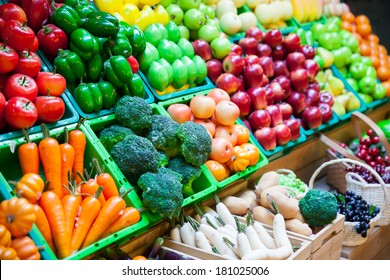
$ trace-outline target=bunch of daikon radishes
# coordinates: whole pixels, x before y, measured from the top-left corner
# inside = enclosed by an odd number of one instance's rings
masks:
[[[254,221],[250,212],[248,214],[245,219],[234,215],[230,212],[224,203],[215,195],[216,204],[215,210],[209,207],[196,205],[197,215],[193,218],[188,216],[182,215],[180,224],[172,228],[170,232],[170,237],[174,241],[186,244],[190,246],[195,247],[210,253],[216,253],[222,255],[225,259],[260,260],[269,260],[273,259],[280,260],[289,258],[293,251],[292,245],[287,235],[283,216],[279,213],[275,214],[273,224],[273,230],[272,235],[266,230],[260,222]]]

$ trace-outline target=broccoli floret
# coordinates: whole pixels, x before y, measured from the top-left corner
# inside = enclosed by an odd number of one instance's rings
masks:
[[[169,158],[165,152],[160,150],[157,150],[159,154],[159,167],[164,167],[168,164],[169,160]]]
[[[211,151],[211,138],[205,127],[199,124],[197,124],[191,121],[187,121],[180,125],[177,131],[177,135],[181,141],[181,152],[185,160],[189,163],[199,167],[206,162]]]
[[[337,200],[334,195],[327,191],[319,190],[315,189],[313,190],[309,190],[303,198],[299,202],[299,207],[301,212],[307,223],[311,226],[322,226],[330,223],[336,218],[337,214]]]
[[[120,98],[116,105],[115,110],[115,116],[119,123],[120,124],[133,130],[136,134],[140,135],[144,135],[150,128],[152,119],[152,109],[151,105],[147,103],[144,99],[136,96],[129,96],[127,95]]]
[[[99,135],[99,139],[102,144],[106,149],[109,153],[110,152],[113,146],[124,139],[125,138],[130,135],[134,135],[134,132],[129,128],[119,125],[114,124],[100,131]]]
[[[142,197],[144,205],[153,213],[157,213],[166,218],[174,218],[178,216],[180,212],[183,201],[181,178],[182,179],[181,175],[169,169],[163,167],[158,169],[158,173],[147,172],[140,177],[137,183],[142,191]]]
[[[194,189],[193,191],[192,185],[193,181],[197,179],[200,176],[201,172],[201,168],[188,163],[182,156],[177,156],[172,158],[171,158],[168,163],[167,168],[168,168],[180,174],[181,174],[182,178],[183,190],[182,188],[183,196],[188,197],[194,194]]]
[[[147,172],[158,172],[160,155],[150,141],[145,138],[136,135],[132,135],[125,138],[125,139],[118,143],[114,145],[111,151],[111,155],[114,161],[115,161],[119,168],[130,182],[131,183],[136,183],[140,176]]]
[[[176,134],[179,124],[173,120],[169,116],[161,115],[153,115],[152,118],[151,127],[149,131],[145,137],[150,140],[156,149],[165,151],[169,157],[175,156],[180,150],[180,145],[181,143],[179,139]]]

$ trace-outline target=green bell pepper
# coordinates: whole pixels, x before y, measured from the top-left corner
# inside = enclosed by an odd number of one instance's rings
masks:
[[[62,7],[56,8],[54,7],[54,3],[52,6],[54,11],[52,15],[51,16],[51,21],[57,26],[63,30],[68,36],[74,31],[81,26],[82,22],[80,17],[76,11],[71,7],[73,6],[65,5],[60,6]]]
[[[78,54],[69,50],[65,50],[59,49],[58,55],[54,60],[53,64],[56,69],[57,73],[63,75],[66,80],[71,83],[76,82],[76,80],[81,79],[85,73],[85,68],[84,64],[82,60]]]
[[[88,61],[89,60],[94,56],[99,53],[99,44],[96,38],[90,33],[86,30],[82,28],[78,28],[71,34],[70,39],[69,45],[70,49],[79,55],[84,61]]]
[[[133,54],[136,58],[144,52],[146,47],[146,40],[144,34],[140,28],[135,25],[133,27],[133,35],[130,41],[131,44],[133,48]]]
[[[120,21],[118,26],[119,28],[118,34],[122,34],[122,35],[126,36],[126,37],[130,42],[133,38],[134,34],[134,30],[132,26],[126,22],[124,21]]]
[[[64,3],[66,5],[68,5],[74,8],[74,7],[78,5],[89,6],[90,4],[88,0],[65,0]]]
[[[113,108],[116,104],[120,97],[119,93],[117,91],[114,86],[110,83],[106,81],[100,81],[99,83],[98,81],[98,86],[101,92],[103,100],[103,108],[108,109],[109,109]]]
[[[92,57],[89,61],[87,61],[85,65],[86,67],[86,72],[88,81],[93,82],[97,82],[100,78],[103,72],[103,60],[100,54],[96,54],[96,55]]]
[[[128,83],[124,83],[119,89],[122,96],[126,95],[133,96],[137,96],[143,98],[145,97],[145,89],[141,78],[138,74],[134,74],[131,81]]]
[[[109,59],[104,62],[104,79],[108,81],[115,87],[119,88],[123,86],[123,82],[117,77],[115,72],[112,67]]]
[[[88,14],[95,11],[95,8],[91,5],[77,4],[79,5],[77,5],[73,7],[76,12],[77,12],[81,19],[82,18],[86,18]]]
[[[105,42],[103,46],[104,50],[107,55],[121,55],[125,57],[126,58],[130,57],[132,54],[132,47],[129,41],[125,36],[118,33],[114,40],[110,38]]]
[[[130,82],[133,76],[131,68],[125,57],[124,57],[120,55],[115,55],[117,56],[112,56],[107,60],[105,61],[104,66],[104,75],[107,81],[111,82],[115,87],[121,87],[124,83],[126,84]]]
[[[118,19],[110,14],[105,12],[99,11],[95,11],[88,14],[82,26],[92,34],[97,37],[101,37],[103,38],[116,35],[119,29],[118,26]]]
[[[103,99],[102,94],[97,84],[93,83],[81,83],[74,91],[73,95],[77,103],[82,110],[83,112],[88,113],[99,112],[103,107]]]

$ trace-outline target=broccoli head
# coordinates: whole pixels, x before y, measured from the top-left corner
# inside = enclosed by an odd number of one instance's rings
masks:
[[[150,140],[156,149],[159,150],[165,151],[169,157],[176,155],[180,150],[180,140],[176,134],[179,124],[173,120],[169,116],[161,115],[153,115],[152,118],[151,127],[145,137]]]
[[[192,186],[193,181],[197,179],[201,174],[201,168],[188,163],[182,156],[177,156],[172,158],[171,158],[168,163],[167,168],[168,168],[178,173],[183,177],[182,181],[183,187],[182,191],[184,196],[188,197],[194,194],[194,192]]]
[[[135,135],[129,135],[125,139],[114,145],[111,151],[111,155],[113,159],[126,177],[131,183],[136,183],[141,175],[147,172],[157,172],[159,167],[160,155],[154,147],[150,141],[145,138]]]
[[[142,191],[142,199],[145,206],[153,213],[157,213],[166,218],[175,218],[179,215],[183,201],[182,188],[181,179],[182,179],[181,175],[169,169],[163,167],[158,169],[158,173],[147,172],[140,177],[137,183]]]
[[[205,163],[207,160],[211,151],[211,138],[205,127],[200,124],[197,124],[191,121],[188,121],[181,124],[180,125],[177,131],[177,135],[181,142],[181,152],[185,160],[189,163],[198,167]]]
[[[302,214],[307,223],[311,226],[322,226],[330,223],[336,218],[337,214],[337,200],[335,196],[330,192],[321,190],[314,189],[308,191],[304,197],[299,201],[299,207]]]
[[[116,105],[115,110],[115,116],[118,121],[120,125],[127,127],[133,130],[136,134],[141,135],[145,134],[150,128],[152,119],[152,109],[151,105],[147,103],[144,99],[136,96],[129,96],[127,95],[120,98]]]
[[[168,164],[169,158],[165,152],[160,150],[157,150],[159,154],[159,167],[164,167]]]
[[[102,144],[106,149],[109,153],[110,152],[113,146],[124,139],[125,138],[130,135],[134,135],[134,132],[129,128],[119,125],[114,124],[100,131],[99,135],[99,139]]]

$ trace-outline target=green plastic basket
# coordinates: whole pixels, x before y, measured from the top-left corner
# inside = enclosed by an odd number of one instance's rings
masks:
[[[218,189],[222,189],[238,180],[249,176],[262,167],[268,164],[268,160],[261,149],[260,145],[257,141],[253,141],[254,139],[252,136],[249,140],[249,143],[253,144],[261,150],[259,151],[260,155],[258,162],[254,165],[248,167],[243,171],[233,174],[227,178],[221,181],[217,181],[209,170],[206,165],[202,165],[201,167],[203,171],[206,175],[211,184],[216,185]],[[157,103],[164,109],[164,114],[169,116],[168,112],[166,111],[168,107],[172,104],[182,103],[183,104],[189,104],[190,100],[194,97],[198,95],[205,95],[210,91],[208,90],[204,91],[182,97],[176,98],[171,100]],[[244,125],[239,119],[236,123]]]
[[[66,94],[62,94],[61,97],[65,104],[65,111],[63,117],[59,121],[47,124],[46,124],[49,129],[51,129],[75,123],[79,120],[79,116],[76,110],[68,98]],[[22,131],[20,130],[16,130],[14,131],[7,131],[3,133],[0,130],[0,142],[12,139],[23,136]],[[35,125],[29,129],[29,133],[35,133],[41,131],[40,124],[38,120]],[[48,71],[48,69],[42,61],[42,67],[41,71]]]
[[[148,226],[149,220],[145,214],[146,213],[141,212],[141,218],[139,222],[133,225],[94,243],[67,258],[71,260],[77,260],[84,259],[98,251],[112,244],[121,242],[124,239],[128,239],[134,236],[139,231]],[[0,143],[0,171],[6,179],[16,181],[22,177],[17,151],[18,147],[25,142],[25,138],[21,137]],[[105,171],[112,175],[121,194],[130,188],[132,186],[117,176],[114,167],[106,157],[104,152],[100,150],[91,138],[84,125],[81,125],[80,128],[86,135],[87,140],[85,154],[85,167],[89,172],[92,167],[92,158],[96,158],[99,164]],[[131,206],[139,209],[143,207],[143,205],[135,190],[131,190],[127,195],[123,196],[127,206]],[[61,143],[62,143],[64,136],[65,127],[52,129],[49,134]],[[30,140],[37,143],[42,139],[42,133],[38,133],[30,135]],[[66,126],[70,132],[76,128],[76,124]],[[44,179],[42,167],[40,173]]]
[[[104,154],[108,159],[115,167],[114,171],[117,175],[122,181],[127,182],[126,178],[115,163],[98,138],[98,133],[104,128],[117,123],[115,115],[109,115],[103,117],[91,120],[86,121],[85,125],[91,137],[100,150],[104,150]],[[210,183],[207,178],[203,171],[198,179],[194,181],[192,186],[195,194],[189,197],[185,198],[182,207],[192,204],[198,201],[203,199],[211,194],[216,190],[216,186]],[[145,212],[148,217],[150,221],[159,221],[162,217],[158,214],[151,213],[151,212],[146,210]],[[165,114],[163,108],[156,104],[151,104],[153,110],[153,114]],[[137,187],[135,187],[139,196],[142,197],[142,191]]]

